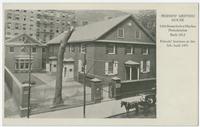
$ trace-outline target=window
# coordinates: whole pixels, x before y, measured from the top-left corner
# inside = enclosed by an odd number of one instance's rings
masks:
[[[139,39],[141,38],[141,32],[137,30],[136,33],[136,38]]]
[[[82,54],[86,53],[86,44],[81,44],[81,53],[84,53]]]
[[[32,53],[36,53],[36,47],[32,47]]]
[[[45,48],[42,48],[42,52],[45,52]]]
[[[15,20],[19,20],[20,19],[19,15],[15,15]]]
[[[14,52],[14,47],[9,47],[9,51],[12,52]]]
[[[12,14],[10,13],[8,13],[7,16],[8,19],[12,19]]]
[[[15,29],[19,29],[19,24],[15,24]]]
[[[123,28],[119,28],[117,33],[117,37],[120,38],[124,38],[124,29]]]
[[[25,59],[19,58],[21,59],[16,59],[15,68],[17,70],[28,70],[29,68],[29,64],[30,66],[29,61],[29,59]],[[32,62],[32,60],[30,61]],[[33,63],[31,63],[31,64],[32,64]]]
[[[22,37],[22,39],[24,42],[26,38],[24,37]]]
[[[11,23],[7,23],[7,29],[11,29]]]
[[[134,50],[133,46],[129,45],[128,44],[125,48],[125,54],[134,54]]]
[[[150,60],[144,60],[140,62],[140,68],[142,73],[146,73],[150,72]]]
[[[80,60],[78,60],[78,72],[84,72],[84,63]],[[87,69],[87,65],[85,65],[85,73]]]
[[[116,54],[116,49],[117,51],[116,45],[112,44],[108,44],[106,47],[106,54]]]
[[[118,62],[116,61],[112,61],[108,62],[105,62],[105,74],[108,75],[113,75],[118,74]]]
[[[74,45],[70,44],[69,47],[69,51],[70,53],[75,52],[75,48]]]
[[[21,50],[21,52],[25,52],[25,47],[22,47]]]
[[[54,64],[54,67],[56,67],[56,64]]]
[[[142,55],[148,55],[149,53],[149,49],[147,48],[142,48]]]

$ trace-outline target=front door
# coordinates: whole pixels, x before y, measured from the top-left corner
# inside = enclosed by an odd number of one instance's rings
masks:
[[[72,63],[66,63],[65,65],[64,63],[63,70],[63,76],[65,81],[68,80],[73,80],[74,78],[74,64]]]
[[[139,76],[138,72],[139,74],[138,67],[136,66],[126,66],[126,80],[136,80],[140,77],[137,76]]]

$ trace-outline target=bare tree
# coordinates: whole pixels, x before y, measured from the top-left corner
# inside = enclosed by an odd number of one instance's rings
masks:
[[[67,45],[68,41],[72,34],[74,30],[74,28],[72,27],[66,32],[63,33],[65,34],[63,39],[60,42],[59,51],[58,49],[57,65],[56,83],[55,90],[55,94],[53,102],[53,105],[56,106],[60,105],[64,103],[62,97],[62,81],[63,65],[63,61],[65,49]]]

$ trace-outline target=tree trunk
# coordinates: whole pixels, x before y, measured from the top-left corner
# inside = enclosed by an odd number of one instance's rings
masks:
[[[73,28],[71,29],[67,32],[65,34],[64,39],[61,40],[58,52],[57,61],[57,70],[56,79],[55,94],[53,102],[54,107],[55,106],[62,105],[64,103],[62,97],[62,81],[63,75],[62,77],[63,69],[63,61],[65,49],[67,45],[69,39],[74,29]]]

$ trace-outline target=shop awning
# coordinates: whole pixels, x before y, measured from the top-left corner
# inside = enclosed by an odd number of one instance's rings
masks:
[[[124,63],[127,65],[139,65],[139,63],[131,60],[129,60]]]

